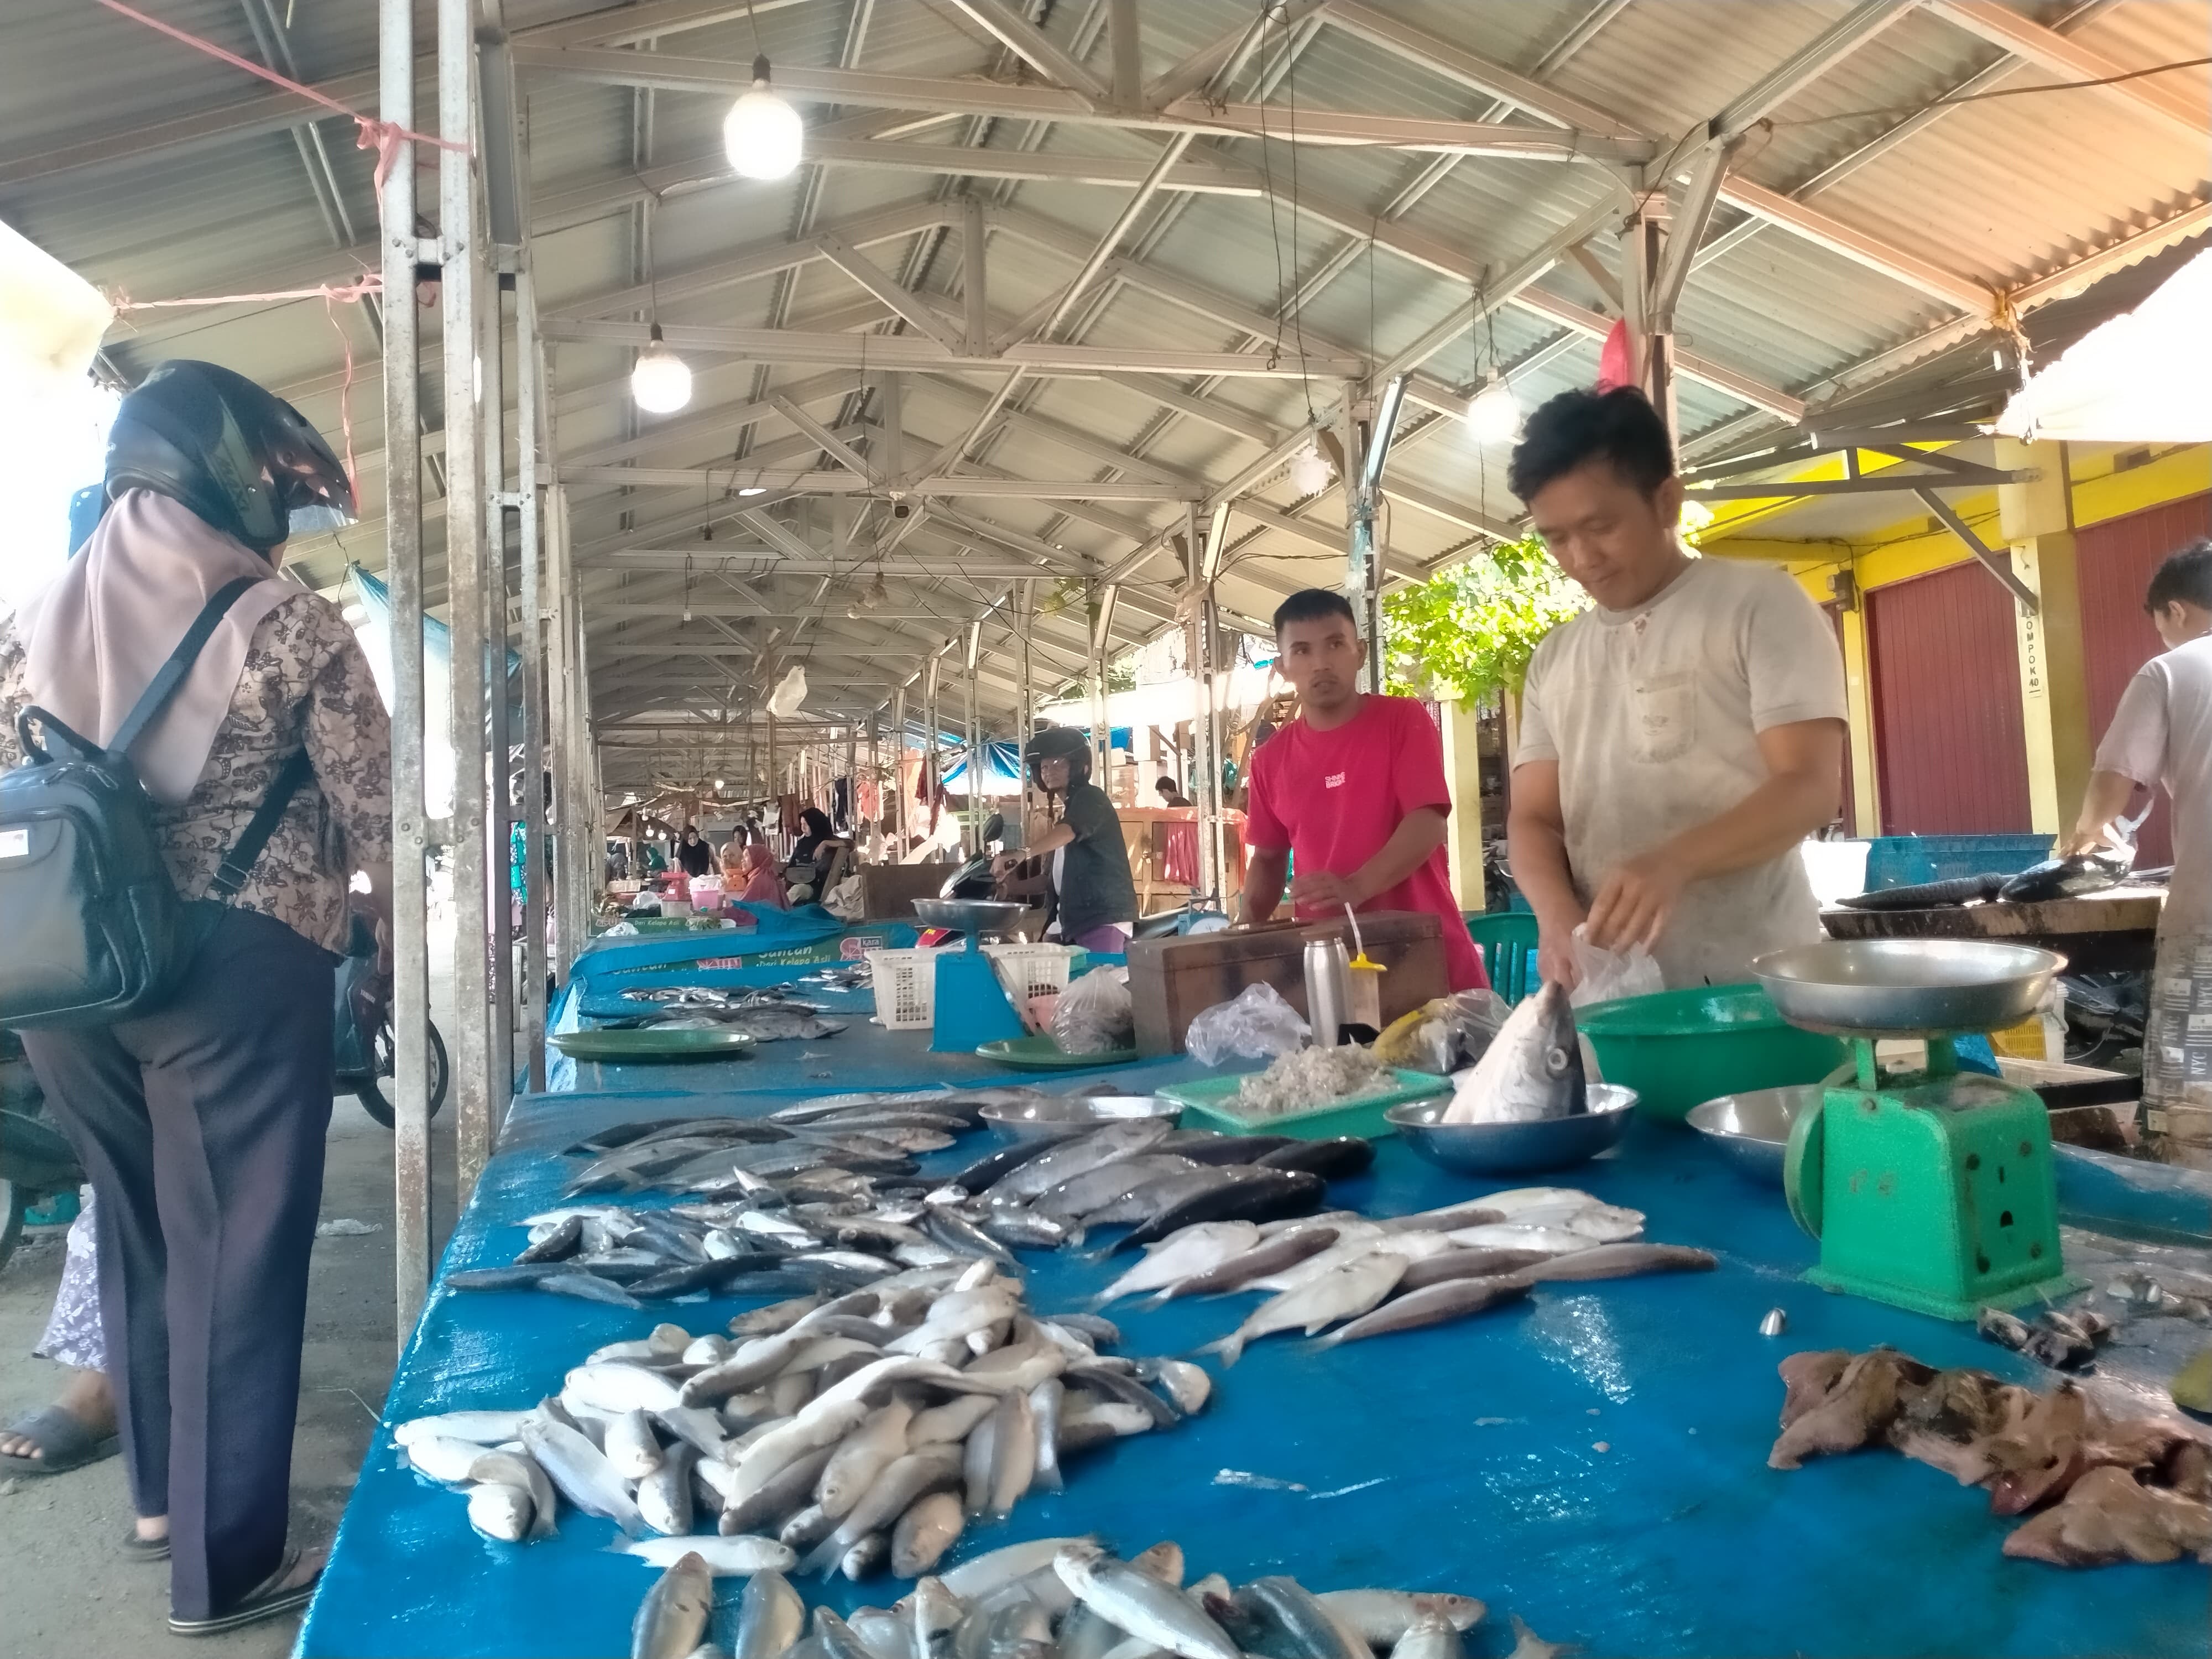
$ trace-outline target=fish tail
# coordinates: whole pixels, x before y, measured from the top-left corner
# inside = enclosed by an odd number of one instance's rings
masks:
[[[847,1550],[851,1547],[851,1541],[843,1540],[842,1528],[838,1528],[799,1561],[796,1569],[796,1576],[829,1576],[834,1572]]]
[[[1224,1368],[1232,1367],[1240,1360],[1245,1344],[1245,1340],[1240,1329],[1214,1342],[1205,1345],[1198,1350],[1199,1353],[1212,1353],[1220,1357]]]
[[[1039,1468],[1033,1475],[1033,1485],[1048,1491],[1060,1492],[1065,1489],[1064,1478],[1056,1465],[1049,1468]]]

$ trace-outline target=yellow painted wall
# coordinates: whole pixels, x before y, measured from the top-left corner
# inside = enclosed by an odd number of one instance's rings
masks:
[[[1805,497],[1718,503],[1714,521],[1698,538],[1706,556],[1755,559],[1787,568],[1817,603],[1832,599],[1832,577],[1850,571],[1862,596],[1866,591],[1968,562],[1972,552],[1924,512],[1904,514],[1881,528],[1848,538],[1795,539],[1789,535],[1790,516],[1805,504]],[[2068,468],[2074,524],[2077,529],[2212,489],[2212,445],[2181,447],[2127,470],[2115,471],[2118,450],[2072,455]],[[1856,805],[1860,834],[1874,834],[1880,821],[1863,612],[1846,613],[1843,629]],[[1947,495],[1955,513],[1991,547],[2005,548],[1996,489]],[[2078,674],[2063,686],[2067,705],[2049,716],[2087,727],[2087,714]],[[1807,480],[1842,477],[1840,458],[1826,456],[1798,475]],[[2070,815],[2072,803],[2039,800],[2038,817]],[[2047,756],[2043,769],[2068,775],[2068,787],[2074,767],[2054,767]]]

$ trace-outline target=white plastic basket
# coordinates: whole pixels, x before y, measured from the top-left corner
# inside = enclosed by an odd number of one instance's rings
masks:
[[[1070,980],[1072,963],[1079,947],[1055,944],[1026,943],[985,944],[981,948],[996,964],[1002,983],[1020,983],[1023,999],[1056,994],[1066,990]]]
[[[883,949],[867,952],[878,1022],[888,1030],[927,1030],[933,1028],[936,951],[929,949]]]

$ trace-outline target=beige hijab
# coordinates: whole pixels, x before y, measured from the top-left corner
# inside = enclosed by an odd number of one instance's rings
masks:
[[[173,499],[146,489],[130,489],[112,501],[92,538],[58,578],[23,605],[17,621],[26,651],[25,679],[33,701],[78,733],[105,744],[110,740],[212,593],[240,575],[262,579],[234,602],[164,711],[135,744],[131,757],[143,782],[158,801],[182,804],[200,779],[240,682],[258,623],[297,589],[276,576],[268,561]]]

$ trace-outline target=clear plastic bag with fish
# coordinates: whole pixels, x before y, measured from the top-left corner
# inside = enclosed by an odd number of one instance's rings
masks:
[[[1390,1066],[1447,1075],[1478,1062],[1512,1012],[1511,1006],[1491,989],[1476,988],[1436,999],[1393,1023],[1373,1044],[1376,1058]]]
[[[1185,1037],[1186,1051],[1200,1063],[1212,1067],[1236,1057],[1270,1061],[1304,1047],[1311,1036],[1309,1023],[1271,986],[1263,983],[1249,986],[1238,997],[1203,1011],[1191,1023]]]
[[[1127,985],[1127,968],[1101,967],[1077,980],[1057,999],[1050,1032],[1061,1050],[1071,1054],[1102,1054],[1130,1047],[1134,1040],[1133,1004]]]
[[[1656,994],[1667,988],[1659,965],[1640,942],[1632,945],[1626,952],[1616,952],[1594,945],[1586,939],[1584,927],[1577,926],[1570,940],[1578,981],[1571,994],[1572,1005],[1578,1007],[1601,1002]]]

